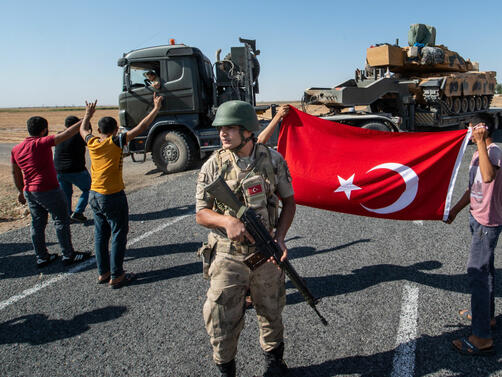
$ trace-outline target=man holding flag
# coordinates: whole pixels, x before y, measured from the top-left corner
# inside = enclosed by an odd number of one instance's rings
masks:
[[[468,277],[472,292],[471,310],[460,310],[460,316],[472,321],[472,336],[452,341],[455,349],[466,355],[491,355],[494,351],[490,328],[495,326],[494,311],[494,252],[502,226],[502,176],[497,173],[502,163],[502,151],[492,140],[493,121],[490,115],[481,115],[475,127],[465,130],[436,133],[393,133],[362,129],[332,122],[303,113],[292,107],[283,122],[278,148],[290,167],[297,203],[314,207],[364,216],[403,220],[440,220],[451,223],[461,209],[470,204],[470,224],[472,239],[468,268]],[[457,172],[472,131],[472,141],[477,145],[477,150],[472,159],[469,172],[469,187],[457,204],[450,210],[450,203]],[[322,170],[322,175],[313,173]]]
[[[494,280],[495,276],[494,253],[502,227],[502,175],[498,173],[502,162],[502,150],[492,141],[491,134],[493,127],[493,122],[490,116],[480,116],[480,122],[473,128],[472,140],[477,146],[477,151],[473,156],[469,170],[469,186],[462,197],[452,209],[446,222],[451,224],[459,212],[469,204],[470,210],[469,220],[472,239],[467,271],[471,292],[471,310],[464,309],[459,312],[460,316],[472,321],[472,336],[453,341],[454,348],[465,355],[490,355],[494,353],[491,329],[495,326],[494,309]]]

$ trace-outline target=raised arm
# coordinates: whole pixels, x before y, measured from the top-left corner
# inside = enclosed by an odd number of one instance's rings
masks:
[[[143,118],[141,122],[131,130],[127,131],[126,136],[126,142],[128,143],[137,136],[141,134],[153,121],[157,115],[161,107],[163,97],[154,92],[153,99],[154,106],[151,112],[144,118]]]
[[[474,127],[472,137],[473,142],[475,142],[477,146],[479,157],[479,166],[481,175],[484,183],[488,183],[492,182],[495,178],[497,171],[498,167],[493,165],[490,160],[488,154],[488,144],[487,140],[488,136],[486,127],[484,123],[480,123]]]
[[[289,110],[289,105],[283,105],[279,107],[279,109],[274,117],[271,121],[267,126],[266,128],[261,131],[257,138],[257,142],[265,144],[270,138],[275,130],[275,129],[279,123],[288,112]]]
[[[82,122],[82,120],[81,120],[69,127],[62,132],[55,135],[55,141],[54,139],[55,145],[56,145],[70,138],[76,134],[77,134],[79,129]]]
[[[81,137],[85,140],[88,135],[91,134],[90,124],[90,120],[94,114],[94,113],[96,109],[97,100],[93,101],[95,102],[85,102],[86,104],[86,112],[82,121],[80,129],[80,133]]]

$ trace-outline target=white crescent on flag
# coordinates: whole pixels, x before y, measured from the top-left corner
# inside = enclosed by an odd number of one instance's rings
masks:
[[[415,198],[418,191],[418,187],[419,179],[416,173],[410,167],[396,163],[384,163],[371,168],[368,172],[378,169],[388,169],[397,172],[404,180],[406,187],[404,191],[396,201],[388,206],[376,209],[369,208],[361,204],[362,207],[368,211],[380,214],[387,214],[397,212],[405,208],[412,203]]]

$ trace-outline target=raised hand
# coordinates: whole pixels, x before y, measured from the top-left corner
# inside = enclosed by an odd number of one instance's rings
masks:
[[[485,124],[483,123],[479,123],[473,127],[472,137],[471,138],[474,143],[478,143],[485,140],[488,136],[487,128]]]
[[[277,113],[280,117],[281,119],[288,114],[289,110],[289,105],[287,104],[285,105],[281,105]]]
[[[160,95],[157,95],[157,94],[155,91],[153,95],[154,108],[160,109],[158,108],[160,108],[164,97]]]
[[[97,100],[93,101],[95,102],[89,102],[85,101],[86,106],[86,110],[85,117],[90,118],[93,116],[96,109]]]

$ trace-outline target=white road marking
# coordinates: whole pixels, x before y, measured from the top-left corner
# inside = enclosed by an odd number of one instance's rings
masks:
[[[416,225],[420,225],[423,226],[424,224],[423,220],[416,220],[412,222]]]
[[[19,294],[15,295],[4,301],[0,302],[0,311],[11,305],[39,291],[44,288],[56,283],[68,277],[73,274],[83,270],[95,264],[96,262],[94,257],[87,261],[79,264],[64,273],[61,273],[50,279],[37,284],[30,288],[25,290]],[[127,244],[127,248],[142,240],[188,217],[193,215],[193,213],[177,217],[131,240]]]
[[[406,284],[403,289],[403,295],[399,327],[396,342],[396,348],[393,361],[392,377],[413,377],[414,373],[416,341],[418,302],[418,297],[419,291],[418,287]]]

